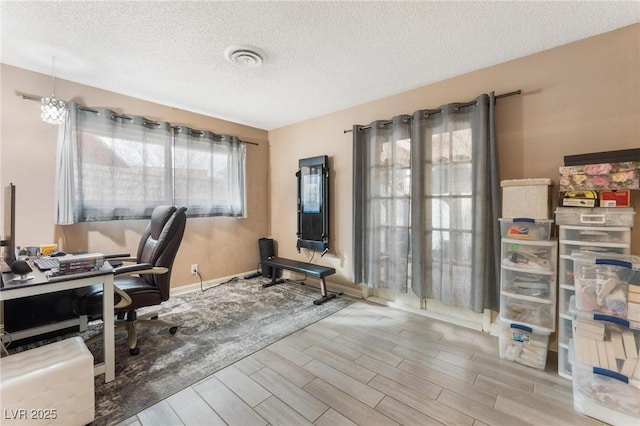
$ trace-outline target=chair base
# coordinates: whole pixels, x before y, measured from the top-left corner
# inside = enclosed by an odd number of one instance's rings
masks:
[[[154,312],[146,314],[138,317],[135,311],[128,311],[126,319],[117,319],[115,325],[115,333],[126,330],[128,338],[128,343],[130,354],[135,355],[139,354],[139,349],[137,346],[137,327],[150,327],[165,326],[169,328],[170,334],[174,334],[177,332],[178,324],[169,321],[158,319],[158,314]],[[88,345],[102,339],[102,332],[86,340],[85,343]]]

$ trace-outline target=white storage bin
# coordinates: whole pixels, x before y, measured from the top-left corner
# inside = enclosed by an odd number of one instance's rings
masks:
[[[503,320],[511,322],[522,323],[547,331],[552,331],[555,326],[555,302],[551,300],[539,300],[535,301],[525,297],[511,295],[502,291],[501,296],[500,315]]]
[[[640,342],[640,331],[630,328],[630,322],[621,318],[577,310],[573,298],[570,305],[573,313],[572,327],[573,331],[573,359],[582,364],[605,369],[621,374],[640,381],[640,366],[639,362]]]
[[[541,301],[551,301],[555,293],[555,274],[546,271],[538,273],[526,272],[515,268],[503,267],[501,275],[501,290],[514,296],[526,296],[532,298],[532,300],[541,299]]]
[[[549,178],[540,178],[538,179],[523,179],[505,180],[501,181],[502,193],[502,216],[510,218],[519,217],[532,217],[538,219],[550,219],[551,215],[550,202],[551,199],[550,188],[554,183]]]
[[[627,291],[629,282],[638,282],[640,278],[640,258],[635,256],[608,254],[578,253],[571,256],[574,263],[575,301],[577,309],[625,318],[627,313],[628,299]]]
[[[508,238],[502,238],[502,263],[503,267],[510,267],[519,268],[524,271],[529,270],[534,272],[538,271],[556,271],[557,245],[557,240],[545,241],[540,241],[530,240],[526,241]]]
[[[568,345],[569,341],[573,338],[573,329],[571,321],[561,321],[558,326],[559,330],[558,337],[558,343],[564,345]]]
[[[550,333],[547,331],[538,331],[530,327],[521,324],[513,323],[499,319],[501,331],[499,337],[500,353],[500,357],[518,363],[539,369],[545,370],[548,351],[549,337]]]
[[[608,226],[633,227],[635,213],[633,208],[592,208],[570,207],[558,207],[555,212],[555,220],[558,225],[575,225],[598,226]]]
[[[630,380],[624,375],[604,369],[583,364],[576,360],[574,354],[574,342],[571,341],[569,347],[569,355],[572,366],[571,371],[573,383],[573,392],[574,408],[579,412],[609,424],[623,426],[638,425],[640,417],[640,391],[637,381]]]
[[[565,315],[565,316],[569,315],[569,300],[574,294],[574,289],[564,288],[561,287],[559,290],[558,307],[559,311],[558,312],[560,316]]]
[[[600,247],[607,247],[611,244],[615,246],[621,244],[628,245],[630,241],[629,227],[595,227],[572,225],[563,226],[561,239],[564,241],[573,242],[585,246],[594,245]]]
[[[558,347],[558,374],[562,377],[571,380],[572,370],[568,352],[569,352],[568,345],[563,345]]]
[[[516,218],[500,218],[501,232],[502,237],[533,240],[549,240],[551,235],[551,226],[553,221],[549,219]]]

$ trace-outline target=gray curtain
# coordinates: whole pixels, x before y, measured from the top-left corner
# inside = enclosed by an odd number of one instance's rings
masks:
[[[58,128],[56,175],[55,223],[62,224],[90,221],[149,218],[154,207],[158,205],[171,204],[189,207],[189,216],[224,216],[246,217],[246,145],[236,137],[182,127],[172,127],[170,123],[152,121],[140,116],[125,116],[103,108],[93,109],[84,107],[72,101],[66,114],[66,120]]]
[[[436,110],[417,111],[413,116],[411,145],[412,191],[411,219],[412,223],[412,289],[419,297],[437,299],[447,305],[462,307],[481,313],[484,308],[498,310],[498,290],[500,237],[498,225],[499,189],[495,135],[493,124],[495,100],[493,94],[480,96],[472,103],[446,105]]]
[[[368,126],[354,126],[353,131],[354,180],[353,184],[354,202],[354,282],[365,283],[373,287],[385,288],[406,292],[408,274],[410,204],[410,133],[411,129],[410,116],[404,115],[396,117],[390,121],[377,121]]]
[[[188,217],[205,216],[221,216],[246,217],[246,184],[245,179],[246,157],[246,145],[234,136],[216,134],[212,132],[196,130],[185,127],[174,127],[174,181],[175,205],[188,206]]]
[[[69,225],[77,222],[77,206],[75,194],[74,151],[74,141],[73,137],[77,124],[77,103],[70,100],[68,109],[64,112],[64,121],[58,126],[57,137],[55,183],[54,204],[54,223],[60,225]]]
[[[170,123],[152,121],[140,116],[123,116],[105,108],[89,109],[75,104],[75,112],[77,119],[72,134],[75,179],[76,219],[81,222],[90,221],[149,218],[154,207],[158,205],[172,204],[172,143],[173,135]]]

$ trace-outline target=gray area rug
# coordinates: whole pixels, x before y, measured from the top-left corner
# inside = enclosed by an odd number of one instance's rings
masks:
[[[204,292],[196,291],[172,297],[166,302],[152,310],[158,312],[161,318],[179,323],[178,333],[171,335],[166,328],[145,328],[138,332],[139,356],[130,356],[126,340],[126,333],[119,333],[116,337],[116,380],[105,384],[101,375],[96,380],[96,425],[111,424],[124,420],[163,399],[203,379],[238,360],[353,303],[345,298],[334,299],[322,305],[314,305],[313,301],[320,296],[318,289],[289,282],[266,288],[261,283],[270,281],[264,278],[249,280],[241,280],[211,288]],[[89,347],[95,352],[100,351],[101,342]]]
[[[125,332],[117,333],[115,341],[116,377],[114,381],[104,384],[104,374],[96,377],[95,385],[96,399],[96,419],[92,425],[109,425],[120,422],[254,352],[351,304],[352,300],[340,297],[321,305],[314,305],[313,301],[321,296],[318,289],[290,282],[263,289],[262,283],[271,281],[263,277],[223,284],[203,292],[199,290],[174,296],[159,307],[140,309],[139,314],[150,311],[159,313],[159,318],[179,323],[177,334],[171,335],[166,327],[141,328],[138,332],[139,356],[130,356]],[[97,361],[102,361],[102,341],[88,346]],[[80,334],[84,339],[101,330],[101,322],[91,323],[88,331]]]

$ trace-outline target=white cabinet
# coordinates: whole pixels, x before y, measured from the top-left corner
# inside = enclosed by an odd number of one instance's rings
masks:
[[[526,240],[507,238],[502,238],[501,255],[501,303],[500,316],[503,321],[523,324],[542,331],[551,332],[555,330],[556,304],[557,246],[557,240]]]
[[[592,226],[564,225],[559,226],[559,248],[558,281],[559,286],[558,309],[558,375],[571,380],[571,365],[569,361],[569,342],[572,337],[572,317],[569,307],[570,296],[575,295],[573,262],[571,258],[572,252],[581,251],[600,253],[611,253],[630,254],[630,245],[631,231],[629,227],[613,226]]]

